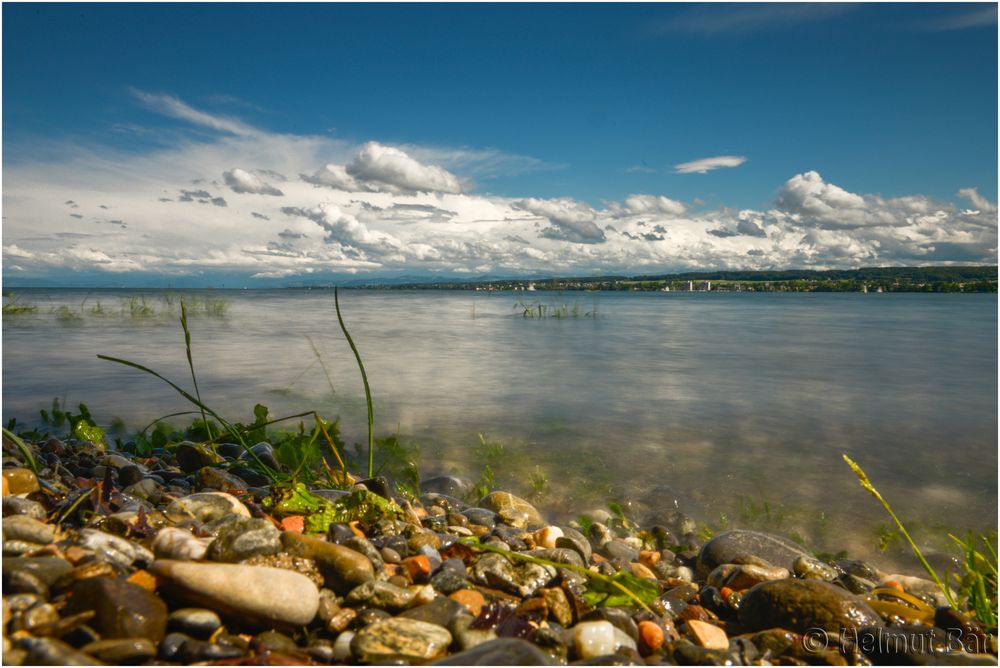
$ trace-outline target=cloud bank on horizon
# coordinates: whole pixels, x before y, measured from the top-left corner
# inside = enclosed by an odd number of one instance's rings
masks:
[[[48,158],[14,164],[5,168],[3,264],[5,279],[67,277],[78,271],[122,277],[133,271],[170,277],[227,274],[283,282],[335,275],[427,275],[648,273],[692,269],[846,268],[872,265],[996,263],[997,253],[997,206],[980,195],[974,183],[957,193],[967,207],[917,194],[898,197],[848,191],[811,170],[788,176],[769,206],[761,209],[707,208],[699,201],[681,202],[663,193],[635,193],[597,206],[571,198],[505,197],[476,193],[475,178],[492,170],[529,169],[540,161],[496,150],[388,145],[375,140],[357,144],[329,137],[273,133],[196,109],[177,97],[132,91],[149,108],[192,125],[200,131],[171,146],[137,154],[68,144],[49,147]],[[723,155],[677,164],[674,171],[695,177],[722,168],[740,168],[746,156]]]

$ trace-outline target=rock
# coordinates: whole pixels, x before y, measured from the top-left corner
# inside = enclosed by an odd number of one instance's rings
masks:
[[[19,639],[19,644],[27,650],[27,656],[24,662],[25,665],[53,666],[58,665],[100,665],[99,661],[89,655],[77,650],[70,645],[60,640],[52,638],[40,638],[27,637]],[[4,652],[4,663],[7,664],[11,658],[8,654],[13,654],[13,652]]]
[[[612,540],[605,543],[600,549],[600,553],[604,556],[610,559],[620,559],[627,563],[638,561],[640,551],[618,540]]]
[[[220,617],[213,611],[205,608],[181,608],[173,611],[169,616],[167,624],[169,630],[184,633],[195,638],[206,639],[212,635],[222,624]]]
[[[482,508],[469,508],[461,512],[472,524],[490,529],[495,527],[498,519],[497,514],[493,511]]]
[[[186,473],[194,473],[203,467],[221,463],[224,461],[222,457],[212,452],[210,448],[203,444],[198,444],[188,441],[184,441],[176,445],[175,454],[178,466]]]
[[[244,480],[237,476],[229,472],[219,468],[213,467],[203,467],[198,471],[197,478],[198,486],[202,489],[209,489],[218,490],[223,492],[242,491],[247,490],[248,486]]]
[[[94,551],[98,560],[118,566],[122,569],[126,569],[136,563],[143,565],[153,562],[154,554],[139,544],[105,532],[93,529],[81,529],[80,534],[80,546]]]
[[[142,663],[156,656],[157,652],[157,645],[145,638],[129,638],[127,639],[109,639],[92,642],[84,646],[81,651],[107,663],[118,665],[132,665]]]
[[[592,551],[592,547],[587,539],[580,532],[573,528],[562,526],[563,535],[555,540],[555,546],[559,548],[568,548],[577,551],[581,556],[585,564],[589,564],[591,559]]]
[[[883,577],[881,581],[894,581],[900,584],[906,592],[919,597],[925,597],[934,601],[935,606],[944,606],[949,604],[944,594],[937,585],[933,581],[923,578],[898,574],[890,574]],[[952,588],[953,594],[957,597]]]
[[[301,655],[300,651],[294,640],[288,636],[279,632],[273,631],[266,631],[256,635],[251,643],[254,649],[259,653],[278,653],[286,655]]]
[[[582,621],[607,621],[620,630],[633,640],[638,637],[638,629],[629,612],[625,608],[609,607],[602,607],[589,611],[582,619]]]
[[[449,598],[463,605],[473,616],[478,617],[486,603],[484,596],[480,593],[472,589],[459,589],[449,594]]]
[[[121,579],[103,576],[81,580],[73,587],[65,613],[70,615],[93,610],[96,616],[88,623],[106,639],[129,638],[141,638],[158,642],[164,637],[167,618],[167,607],[162,600],[144,588]]]
[[[273,446],[266,442],[259,442],[250,448],[252,455],[241,447],[239,456],[239,460],[254,463],[258,460],[266,466],[277,471],[281,468],[275,457]]]
[[[16,515],[3,520],[2,527],[3,536],[5,540],[15,540],[44,545],[50,544],[55,540],[56,532],[55,526],[41,522],[34,518],[24,515]]]
[[[546,526],[534,532],[532,536],[537,546],[541,548],[552,549],[556,547],[556,540],[564,535],[562,529],[556,526]]]
[[[214,521],[233,513],[249,518],[251,516],[249,510],[237,499],[232,495],[221,492],[201,492],[177,499],[170,504],[166,510],[166,515],[171,521],[178,522],[193,518],[204,523]]]
[[[527,551],[525,554],[535,557],[564,564],[581,567],[585,565],[580,554],[575,550],[567,548],[556,548],[546,549],[542,548]]]
[[[145,474],[139,466],[132,464],[120,468],[118,474],[119,484],[124,487],[131,486],[137,484],[143,480]]]
[[[362,629],[356,634],[351,643],[351,648],[354,658],[361,662],[373,663],[400,660],[419,662],[432,661],[446,652],[453,638],[448,630],[436,625],[411,619],[396,617],[375,623]]]
[[[281,623],[298,626],[310,623],[316,615],[319,603],[319,593],[315,584],[303,575],[286,570],[267,567],[208,563],[195,563],[158,559],[148,570],[164,580],[168,588],[180,597],[225,614],[229,614],[259,624]]]
[[[472,648],[437,661],[433,665],[470,666],[483,666],[498,665],[507,666],[530,665],[559,665],[556,661],[534,644],[525,640],[517,638],[497,638],[478,645]]]
[[[796,559],[802,556],[810,556],[795,543],[788,539],[778,535],[748,530],[731,530],[718,535],[703,546],[698,557],[698,570],[706,574],[721,564],[747,563],[746,557],[756,557],[772,564],[791,570]]]
[[[647,654],[658,651],[665,641],[665,633],[663,628],[658,624],[649,620],[643,620],[638,623],[639,642],[640,648]]]
[[[284,532],[281,537],[282,547],[290,554],[313,559],[323,576],[325,586],[341,594],[346,594],[359,585],[374,579],[374,569],[370,560],[363,554],[347,547],[319,539],[306,536],[292,532]]]
[[[762,583],[748,590],[741,600],[739,611],[739,621],[753,630],[780,627],[802,632],[817,628],[836,633],[843,629],[854,630],[868,626],[882,626],[882,620],[866,603],[843,589],[822,581],[786,579]]]
[[[462,477],[443,475],[420,481],[421,494],[435,493],[454,497],[463,498],[470,494],[473,490],[474,484],[470,479]]]
[[[212,643],[195,639],[180,633],[171,633],[163,639],[159,647],[159,656],[164,660],[190,664],[200,662],[220,661],[243,656],[245,648],[236,646]]]
[[[352,631],[345,631],[338,635],[333,648],[333,660],[340,662],[345,662],[352,657],[351,644],[356,634]]]
[[[506,492],[497,491],[489,493],[479,501],[478,506],[501,514],[507,511],[513,511],[526,514],[527,528],[540,528],[546,524],[540,512],[526,500]]]
[[[814,579],[829,582],[836,580],[839,574],[834,568],[817,559],[806,556],[799,556],[793,563],[793,571],[796,576],[803,579]]]
[[[786,579],[790,577],[788,569],[777,567],[768,567],[756,565],[734,564],[723,564],[712,570],[707,579],[707,584],[717,588],[728,587],[735,590],[744,590],[763,582]]]
[[[549,617],[553,619],[566,628],[571,625],[573,620],[573,609],[563,589],[558,587],[551,588],[541,588],[539,592],[546,604]]]
[[[38,520],[43,520],[47,518],[47,513],[43,505],[33,500],[24,498],[9,496],[2,497],[2,513],[3,517],[19,515],[25,515]]]
[[[153,552],[157,558],[164,559],[187,561],[201,560],[205,557],[208,547],[214,539],[210,538],[199,538],[194,536],[189,532],[178,528],[169,527],[159,530],[152,544]]]
[[[615,628],[609,621],[591,621],[578,623],[571,630],[574,648],[578,658],[585,660],[612,654],[616,651],[618,646]]]
[[[213,561],[234,563],[253,556],[274,554],[282,550],[281,534],[277,528],[265,519],[257,518],[239,518],[222,526],[215,539],[208,547],[206,557]]]
[[[29,469],[23,468],[9,468],[3,470],[2,476],[6,479],[8,492],[11,495],[26,495],[39,490],[40,486],[36,474]]]
[[[706,622],[693,619],[686,622],[687,628],[692,638],[696,644],[707,649],[724,650],[728,649],[729,645],[729,640],[725,631],[719,627]]]
[[[456,617],[467,612],[467,608],[463,603],[448,597],[439,597],[428,603],[408,609],[399,615],[399,617],[417,620],[448,628]]]
[[[2,562],[2,571],[5,582],[14,572],[25,572],[35,577],[40,581],[49,586],[54,585],[60,578],[73,570],[73,565],[64,559],[56,557],[19,557],[11,558],[3,557]]]
[[[472,568],[473,576],[476,581],[491,587],[496,587],[523,597],[528,597],[539,588],[544,586],[557,575],[553,567],[525,562],[514,564],[501,554],[489,553],[481,556]]]
[[[374,580],[360,585],[349,592],[345,598],[347,603],[356,604],[364,604],[368,606],[389,610],[401,610],[409,605],[414,596],[412,591],[398,587],[388,582]]]

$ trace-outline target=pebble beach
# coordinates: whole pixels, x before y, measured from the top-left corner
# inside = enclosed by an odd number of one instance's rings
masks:
[[[281,470],[269,443],[256,444],[252,454],[235,444],[172,443],[144,457],[90,443],[52,438],[20,447],[5,436],[3,446],[3,662],[7,665],[410,665],[816,665],[931,664],[997,665],[996,630],[984,628],[964,605],[950,606],[939,587],[922,573],[890,573],[871,562],[821,559],[783,535],[735,529],[702,540],[681,514],[666,515],[656,524],[641,526],[614,512],[592,513],[583,520],[553,525],[531,502],[499,489],[478,497],[470,480],[444,475],[421,481],[419,496],[405,493],[384,477],[342,480],[342,489],[274,481],[260,472],[258,464]]]

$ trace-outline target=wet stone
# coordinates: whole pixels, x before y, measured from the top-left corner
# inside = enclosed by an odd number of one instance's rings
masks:
[[[27,637],[19,640],[20,645],[27,650],[27,655],[24,661],[24,665],[97,665],[97,661],[89,655],[77,650],[70,645],[60,640],[53,638],[35,638]],[[10,658],[5,651],[4,658],[4,663],[8,663]]]
[[[203,467],[198,472],[197,477],[197,481],[199,488],[217,490],[224,492],[241,491],[245,491],[248,487],[247,483],[239,477],[229,472],[219,468],[213,467]]]
[[[206,639],[222,625],[222,621],[214,611],[203,608],[181,608],[174,611],[169,615],[167,625],[169,630],[183,633],[199,639]]]
[[[800,556],[793,562],[793,571],[796,576],[803,579],[814,579],[828,582],[832,582],[837,579],[838,575],[837,570],[815,558],[804,556]]]
[[[465,497],[473,491],[474,484],[470,479],[462,477],[442,475],[420,481],[421,492],[425,494],[432,493],[441,494],[460,498]]]
[[[485,527],[491,529],[496,525],[498,517],[495,512],[481,508],[470,508],[461,512],[472,524]]]
[[[54,525],[46,524],[26,515],[11,516],[2,522],[3,536],[5,540],[15,540],[44,545],[55,541],[56,529]]]
[[[582,567],[585,565],[581,556],[576,550],[565,548],[552,548],[550,549],[543,548],[526,551],[526,554],[558,563]]]
[[[167,517],[175,522],[180,522],[186,519],[193,518],[204,523],[210,522],[234,513],[246,517],[250,517],[250,512],[240,501],[231,495],[220,492],[200,492],[173,501],[166,510]]]
[[[106,663],[121,665],[130,665],[142,663],[157,655],[157,646],[151,640],[130,638],[131,639],[114,639],[102,640],[90,643],[84,646],[81,651],[94,657]]]
[[[175,453],[178,465],[184,473],[193,473],[205,466],[221,463],[224,459],[211,451],[209,447],[203,444],[198,444],[188,441],[183,441],[176,446]]]
[[[245,466],[235,466],[229,469],[229,473],[236,476],[248,485],[259,486],[265,486],[270,483],[270,479],[264,474]]]
[[[776,566],[792,569],[795,560],[801,556],[809,556],[794,542],[782,536],[761,532],[745,530],[734,530],[721,533],[704,545],[698,556],[698,569],[706,574],[721,564],[746,563],[746,557],[755,557]]]
[[[370,560],[376,572],[384,569],[384,563],[378,549],[366,538],[353,535],[342,542],[343,546],[353,550],[362,554]]]
[[[822,581],[789,579],[762,583],[749,590],[742,599],[739,611],[739,622],[754,630],[778,627],[804,632],[815,627],[836,633],[843,629],[856,629],[867,626],[882,626],[882,620],[865,602],[843,589]]]
[[[371,581],[358,586],[349,592],[345,598],[346,602],[350,604],[362,604],[388,610],[400,610],[409,605],[414,596],[412,591],[398,587],[387,582],[377,581]]]
[[[3,576],[5,581],[15,572],[24,572],[29,573],[48,586],[55,584],[60,578],[73,570],[72,564],[64,559],[56,557],[20,557],[10,558],[4,557],[2,561]]]
[[[473,666],[488,666],[495,665],[508,666],[531,665],[558,665],[557,661],[534,644],[525,640],[516,638],[496,638],[436,662],[432,665]]]
[[[455,600],[445,597],[439,597],[429,603],[404,611],[399,617],[407,618],[434,624],[445,628],[449,627],[451,623],[457,616],[466,612],[466,606]]]
[[[436,625],[411,619],[401,618],[392,618],[368,626],[356,633],[351,643],[352,654],[358,661],[373,663],[396,659],[425,662],[435,659],[444,654],[451,643],[452,637],[448,630]]]
[[[267,567],[211,563],[199,563],[159,560],[151,565],[150,572],[165,580],[166,587],[179,597],[217,611],[234,615],[251,622],[264,624],[283,623],[297,626],[307,624],[315,617],[319,603],[319,593],[315,584],[303,575],[286,570]]]
[[[629,637],[634,640],[638,638],[638,629],[629,612],[625,608],[609,607],[602,607],[591,611],[584,616],[582,621],[607,621],[623,632]]]
[[[559,537],[554,541],[557,548],[566,548],[575,550],[582,558],[585,564],[589,564],[592,552],[592,548],[588,540],[577,530],[570,527],[562,526],[563,535]]]
[[[162,659],[181,663],[193,663],[203,661],[218,661],[243,656],[245,652],[243,648],[209,642],[195,639],[180,633],[172,633],[165,637],[159,645],[158,654]]]
[[[281,537],[282,546],[288,553],[313,559],[323,576],[325,585],[341,594],[345,594],[357,586],[374,579],[374,568],[371,562],[364,554],[344,546],[286,531]]]
[[[286,654],[299,654],[300,650],[293,639],[282,633],[275,631],[265,631],[254,637],[251,645],[257,652],[261,653],[268,652]]]
[[[105,532],[93,529],[81,529],[80,534],[82,547],[93,550],[98,560],[117,566],[124,569],[136,563],[143,565],[150,563],[155,555],[137,543],[125,539]]]
[[[495,587],[525,597],[529,596],[539,588],[546,585],[556,575],[556,571],[552,567],[531,563],[512,564],[507,558],[499,554],[489,553],[481,556],[473,567],[472,572],[476,581],[491,587]]]
[[[508,492],[496,491],[485,496],[479,501],[478,506],[495,512],[499,514],[505,511],[512,511],[526,514],[526,523],[528,528],[540,528],[546,524],[540,512],[529,502]]]
[[[205,557],[213,561],[232,563],[257,555],[275,554],[281,550],[281,534],[277,528],[266,520],[258,518],[241,518],[225,525],[219,532],[215,539],[209,546]]]
[[[2,498],[2,513],[3,517],[19,515],[25,515],[38,520],[44,520],[48,514],[42,504],[29,499],[11,496],[6,496]]]
[[[167,608],[164,602],[146,589],[120,579],[108,577],[95,577],[78,582],[73,588],[65,614],[74,614],[90,610],[95,612],[94,618],[89,622],[105,639],[124,638],[144,638],[157,642],[164,637],[167,618]]]
[[[37,491],[41,488],[35,473],[29,469],[23,468],[9,468],[3,470],[3,476],[7,482],[8,493],[12,495],[22,495]]]
[[[200,560],[204,558],[212,538],[199,538],[194,536],[189,532],[179,528],[167,527],[158,532],[152,544],[153,552],[157,558],[186,561]]]
[[[275,457],[272,445],[266,442],[259,442],[250,448],[252,455],[245,451],[241,446],[238,458],[239,460],[254,462],[258,460],[265,465],[274,470],[280,470],[280,466]],[[256,455],[256,460],[253,456]]]

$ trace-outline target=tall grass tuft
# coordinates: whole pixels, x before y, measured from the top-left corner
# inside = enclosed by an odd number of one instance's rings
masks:
[[[184,299],[180,299],[180,322],[184,335],[186,355],[191,375],[196,398],[201,402],[201,397],[197,382],[195,370],[193,363],[190,332],[187,321],[187,308]],[[211,427],[208,422],[204,408],[201,408],[201,414],[208,438],[211,442],[213,438]]]
[[[335,309],[340,327],[351,349],[354,354],[359,367],[363,382],[365,392],[367,407],[368,429],[368,464],[367,471],[368,477],[373,477],[374,471],[373,406],[370,388],[363,362],[359,352],[346,327],[340,311],[339,302],[338,288],[335,287],[334,291],[335,299]]]

